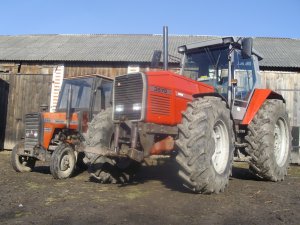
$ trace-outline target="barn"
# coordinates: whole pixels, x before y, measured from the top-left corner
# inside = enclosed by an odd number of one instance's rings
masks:
[[[63,78],[95,73],[111,77],[134,71],[145,71],[150,69],[152,56],[155,50],[161,50],[163,44],[162,35],[108,35],[96,34],[94,35],[34,35],[0,36],[0,88],[0,98],[1,120],[0,129],[0,148],[11,149],[23,135],[23,120],[26,113],[40,110],[40,105],[47,104],[51,111],[55,109],[55,98],[58,94],[59,89],[53,85]],[[260,63],[260,67],[263,85],[280,93],[286,98],[294,137],[293,144],[298,153],[299,140],[300,112],[300,39],[255,37],[254,42],[254,48],[260,52],[264,58]],[[177,47],[184,44],[202,41],[217,38],[212,36],[169,35],[169,65],[171,70],[178,71],[180,66],[180,59],[181,55],[177,53]]]

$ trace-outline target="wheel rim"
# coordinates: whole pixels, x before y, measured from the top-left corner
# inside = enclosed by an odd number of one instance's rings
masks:
[[[287,122],[283,119],[281,118],[280,117],[275,125],[274,134],[274,151],[276,162],[280,167],[284,165],[287,159],[288,155],[288,142],[289,144],[288,129]]]
[[[73,164],[71,156],[67,153],[66,154],[65,153],[61,159],[60,164],[60,170],[66,173],[67,173],[72,170]]]
[[[212,160],[213,166],[215,170],[218,174],[222,174],[225,170],[227,166],[229,157],[229,139],[228,130],[224,122],[223,121],[219,121],[214,125],[213,132],[213,136],[215,144],[215,150],[213,155],[212,156]]]

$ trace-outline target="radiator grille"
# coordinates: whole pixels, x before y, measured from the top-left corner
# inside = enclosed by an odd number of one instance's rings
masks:
[[[35,145],[39,143],[40,133],[40,114],[38,113],[31,113],[25,115],[25,144],[24,149],[27,150],[32,150]],[[35,135],[36,134],[38,135]]]
[[[129,120],[142,120],[143,115],[144,107],[142,107],[144,104],[144,88],[143,73],[137,73],[135,74],[129,74],[121,76],[116,77],[114,84],[114,120],[120,120],[121,118]],[[140,104],[142,110],[133,110],[133,104]],[[119,108],[119,107],[123,107],[123,111],[115,110]]]
[[[162,115],[169,116],[171,111],[170,106],[171,101],[169,96],[163,96],[151,95],[151,111],[153,114],[157,114]]]

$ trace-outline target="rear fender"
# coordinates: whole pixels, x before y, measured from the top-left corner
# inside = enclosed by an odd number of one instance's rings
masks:
[[[267,98],[268,99],[279,99],[284,101],[282,102],[285,102],[284,98],[279,94],[269,89],[256,89],[253,94],[247,109],[247,111],[241,124],[243,125],[247,125],[250,124],[254,117],[261,107]]]

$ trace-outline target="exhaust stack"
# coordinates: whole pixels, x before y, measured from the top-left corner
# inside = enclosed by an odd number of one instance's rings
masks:
[[[163,66],[164,70],[168,70],[168,26],[164,26],[163,29]]]
[[[72,107],[72,85],[70,85],[70,87],[68,91],[67,105],[66,116],[66,128],[70,128],[70,123],[71,117],[72,111],[71,113]]]

